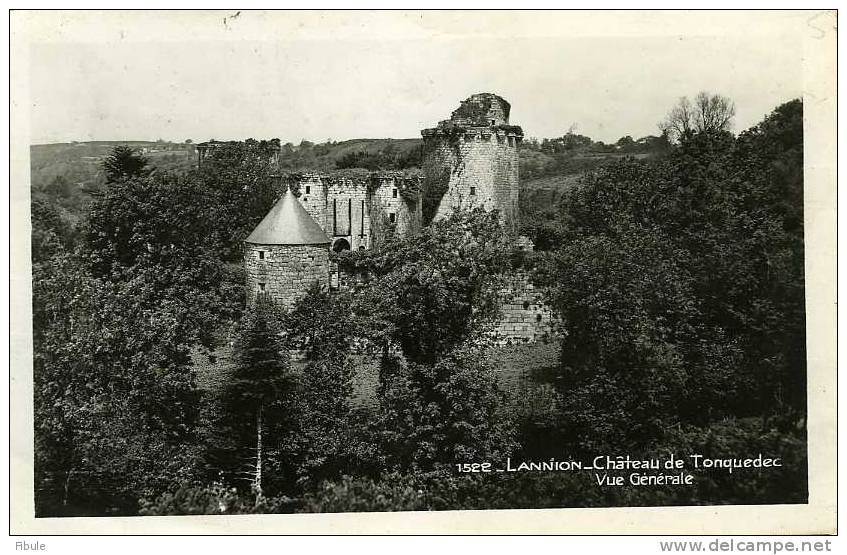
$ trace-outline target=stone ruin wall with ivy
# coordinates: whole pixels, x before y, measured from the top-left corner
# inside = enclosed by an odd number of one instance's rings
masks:
[[[508,280],[504,287],[500,290],[501,308],[502,316],[490,335],[496,344],[503,345],[526,343],[552,340],[556,334],[555,324],[556,320],[551,308],[545,302],[544,290],[534,285],[528,273],[524,270],[517,270]]]
[[[343,238],[349,242],[351,250],[375,248],[387,233],[411,234],[417,232],[421,227],[420,176],[415,172],[363,172],[349,171],[332,174],[293,174],[287,177],[293,191],[306,210],[332,240]],[[396,220],[391,222],[392,213]]]

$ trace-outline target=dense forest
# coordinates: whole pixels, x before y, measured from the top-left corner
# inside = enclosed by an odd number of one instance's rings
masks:
[[[252,140],[220,149],[200,169],[187,164],[158,165],[130,147],[113,147],[99,164],[96,186],[83,190],[61,175],[33,181],[32,224],[35,426],[36,516],[206,514],[713,504],[803,503],[807,500],[802,101],[783,103],[758,125],[735,136],[719,126],[683,128],[677,133],[604,145],[572,133],[554,140],[524,142],[522,232],[537,245],[534,253],[513,251],[495,213],[463,211],[425,228],[415,237],[392,237],[378,250],[340,253],[335,262],[363,277],[353,291],[312,290],[288,313],[263,304],[246,311],[240,244],[276,200],[280,188],[265,160],[268,144]],[[497,318],[499,285],[518,267],[548,292],[558,323],[557,356],[526,392],[502,381],[485,335]],[[458,473],[456,463],[562,459],[589,460],[598,455],[651,458],[671,454],[720,458],[779,457],[779,468],[696,471],[694,484],[682,487],[598,486],[593,474],[580,472]],[[330,167],[413,167],[420,143],[399,141],[336,151]],[[212,361],[230,351],[231,371],[216,387],[199,387],[200,361]],[[363,355],[378,368],[371,403],[357,403],[354,388]],[[301,159],[321,145],[300,144],[280,156],[283,168],[303,167]]]

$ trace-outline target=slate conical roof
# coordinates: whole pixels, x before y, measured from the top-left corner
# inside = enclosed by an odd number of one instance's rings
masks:
[[[331,242],[326,234],[301,204],[289,189],[274,206],[248,237],[246,243],[268,245],[302,245],[327,244]]]

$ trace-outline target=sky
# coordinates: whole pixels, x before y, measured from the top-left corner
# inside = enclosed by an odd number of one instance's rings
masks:
[[[540,25],[544,13],[521,19],[511,29],[507,20],[470,26],[478,11],[440,25],[403,21],[387,32],[378,32],[373,20],[284,22],[277,33],[267,21],[224,36],[211,32],[141,32],[149,22],[101,22],[99,33],[86,36],[85,29],[29,44],[30,143],[106,140],[209,140],[280,138],[283,142],[420,137],[420,130],[448,118],[460,101],[476,92],[494,92],[512,103],[511,123],[522,126],[527,137],[557,137],[570,130],[610,143],[627,134],[635,138],[658,133],[657,124],[680,97],[704,90],[729,96],[736,104],[735,131],[755,125],[777,105],[802,95],[802,43],[789,26],[733,27],[723,34],[720,21],[709,23],[705,32],[692,22],[669,29],[666,21],[643,21],[635,34],[624,25],[616,32],[595,19],[581,28],[572,18],[560,25]],[[527,32],[527,23],[539,22],[540,31]],[[181,28],[195,29],[189,19]]]

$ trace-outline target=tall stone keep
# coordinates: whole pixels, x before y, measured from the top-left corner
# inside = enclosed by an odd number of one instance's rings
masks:
[[[488,210],[498,209],[506,229],[515,234],[518,228],[519,164],[518,147],[523,137],[522,128],[509,124],[510,104],[500,96],[489,93],[479,93],[466,99],[448,120],[441,121],[435,128],[421,130],[424,146],[424,183],[423,220],[425,224],[433,220],[445,217],[456,210],[481,206]]]
[[[289,189],[245,240],[246,293],[248,306],[253,306],[258,298],[263,297],[284,308],[289,308],[316,282],[323,286],[329,285],[329,263],[328,256],[330,239]]]

